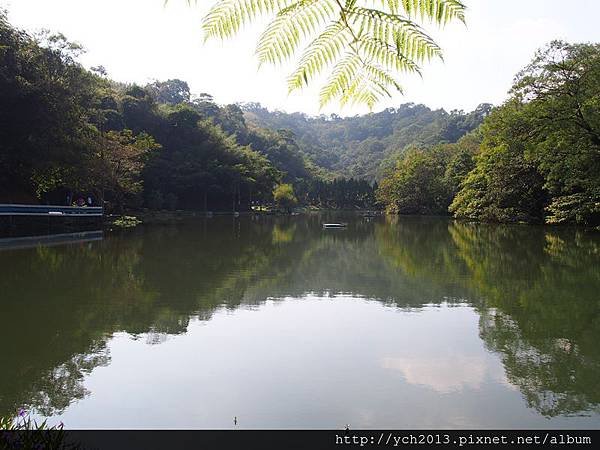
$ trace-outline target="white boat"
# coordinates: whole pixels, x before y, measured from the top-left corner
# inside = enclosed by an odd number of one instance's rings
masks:
[[[348,224],[344,223],[324,223],[323,226],[323,228],[346,228]]]

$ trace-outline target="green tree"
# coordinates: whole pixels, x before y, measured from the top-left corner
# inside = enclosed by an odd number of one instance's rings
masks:
[[[158,124],[156,138],[164,149],[149,160],[144,171],[145,185],[148,193],[152,193],[151,197],[147,197],[148,203],[153,203],[159,191],[165,200],[169,194],[177,196],[179,207],[186,209],[230,210],[233,204],[235,209],[248,209],[253,200],[266,199],[270,194],[279,174],[266,158],[247,147],[239,147],[234,137],[226,135],[221,129],[202,117],[191,105],[182,104],[162,110],[164,115],[159,114],[152,120]]]
[[[278,207],[284,209],[288,212],[291,212],[291,210],[298,202],[294,192],[293,186],[289,184],[280,184],[273,190],[273,197],[275,202]]]
[[[99,194],[100,198],[113,202],[115,207],[121,211],[125,208],[126,200],[129,200],[129,204],[140,204],[139,200],[133,200],[142,193],[143,185],[141,174],[146,161],[150,157],[152,152],[160,147],[151,136],[144,133],[134,136],[130,129],[121,132],[111,131],[107,132],[100,141],[96,160],[92,162],[90,174],[95,189]]]
[[[82,50],[78,45],[70,43],[61,34],[32,36],[11,26],[7,21],[5,12],[0,10],[0,121],[0,201],[31,202],[57,185],[86,186],[84,165],[95,149],[94,140],[96,133],[89,126],[88,119],[98,78],[83,69],[75,60]]]
[[[172,79],[165,81],[156,81],[146,86],[146,88],[152,95],[158,103],[171,104],[177,104],[190,102],[191,95],[189,86],[187,82],[177,79]]]
[[[448,188],[452,200],[460,189],[461,184],[468,174],[475,167],[475,156],[478,152],[481,141],[480,133],[476,131],[466,135],[455,144],[447,144],[446,147],[452,152],[445,170],[444,177],[444,181]]]
[[[381,181],[377,194],[379,202],[385,205],[388,212],[404,214],[446,214],[449,201],[449,191],[444,179],[446,168],[450,155],[444,148],[438,147],[430,150],[413,149],[408,151],[398,162],[396,168],[391,175]]]
[[[456,217],[465,219],[498,222],[541,222],[545,195],[543,189],[543,179],[534,165],[524,157],[522,146],[513,141],[512,145],[504,144],[488,147],[483,147],[481,153],[477,158],[476,167],[468,175],[462,183],[462,188],[454,199],[449,209]]]
[[[503,222],[538,222],[542,220],[545,195],[543,188],[543,179],[535,165],[527,158],[523,133],[519,131],[524,119],[520,103],[513,101],[491,114],[482,127],[483,140],[480,152],[476,159],[476,166],[467,176],[462,183],[462,187],[449,208],[457,217],[466,219]]]
[[[482,128],[483,144],[474,170],[468,175],[451,207],[457,217],[485,220],[561,223],[574,223],[584,225],[600,225],[600,96],[600,44],[571,44],[555,41],[537,53],[531,63],[518,74],[509,100],[487,117]]]
[[[586,225],[600,225],[600,44],[570,44],[556,40],[538,52],[530,64],[518,75],[512,91],[514,97],[522,101],[524,112],[529,120],[525,121],[527,132],[527,154],[544,176],[544,186],[550,197],[545,219],[551,223],[576,223]]]

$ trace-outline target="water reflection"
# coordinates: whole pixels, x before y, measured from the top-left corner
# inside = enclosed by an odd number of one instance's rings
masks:
[[[425,389],[439,396],[484,389],[492,383],[518,389],[529,408],[546,417],[599,414],[600,338],[600,240],[597,234],[567,229],[463,224],[442,219],[383,218],[368,222],[353,217],[347,230],[321,230],[325,216],[279,218],[218,218],[173,226],[143,228],[127,233],[105,236],[104,241],[56,247],[39,246],[33,249],[0,251],[1,342],[10,342],[0,357],[0,414],[9,414],[22,405],[34,407],[45,416],[57,415],[91,392],[84,380],[97,367],[111,367],[110,341],[123,334],[161,348],[170,337],[189,333],[193,320],[209,321],[221,307],[233,311],[263,305],[267,299],[335,298],[339,294],[387,306],[386,313],[427,310],[427,315],[416,315],[411,323],[420,340],[409,346],[405,335],[400,346],[374,341],[355,357],[358,362],[380,348],[375,365],[384,372],[370,373],[372,381],[383,376],[399,377],[405,383]],[[500,357],[503,370],[477,346],[477,341],[463,337],[467,329],[476,329],[487,350]],[[365,424],[381,425],[385,420],[376,414],[377,404],[370,413],[360,410]],[[277,335],[292,339],[289,328],[302,335],[308,327],[305,322],[296,328],[288,322]],[[364,327],[363,336],[379,327],[374,323]],[[357,370],[350,356],[344,371]],[[315,321],[322,305],[309,310]],[[470,426],[474,423],[456,421],[448,426]],[[341,329],[342,336],[352,336],[350,331]],[[294,355],[301,365],[305,355]],[[334,321],[336,310],[328,310]]]
[[[408,383],[427,386],[439,393],[448,393],[462,390],[466,388],[475,389],[480,388],[485,379],[487,371],[486,365],[480,358],[460,356],[456,357],[448,355],[437,358],[433,358],[425,356],[418,356],[410,358],[394,357],[387,357],[382,360],[382,367],[395,370],[401,372]]]

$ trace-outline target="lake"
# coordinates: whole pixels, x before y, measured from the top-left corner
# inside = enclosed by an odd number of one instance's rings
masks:
[[[369,218],[333,212],[303,216],[217,217],[161,226],[144,226],[128,231],[104,233],[104,239],[0,250],[0,338],[0,415],[11,415],[21,406],[54,424],[60,421],[71,428],[341,428],[348,424],[353,428],[600,428],[600,233],[578,229],[467,224],[440,218],[386,217]],[[322,229],[323,221],[348,221],[347,229]]]

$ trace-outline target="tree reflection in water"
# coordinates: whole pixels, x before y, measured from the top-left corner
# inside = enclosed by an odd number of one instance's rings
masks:
[[[268,298],[301,297],[311,292],[320,296],[347,293],[406,310],[441,303],[471,304],[480,314],[480,335],[487,348],[500,355],[509,381],[519,388],[528,405],[546,416],[585,414],[597,410],[600,403],[600,346],[600,271],[600,236],[580,230],[517,226],[473,225],[436,218],[383,218],[368,222],[352,217],[348,229],[323,231],[320,224],[329,218],[315,215],[304,217],[218,218],[171,226],[141,228],[132,232],[109,235],[103,242],[0,252],[2,323],[0,336],[5,344],[0,375],[0,415],[12,414],[20,406],[34,407],[45,416],[55,415],[86,395],[83,380],[94,368],[111,363],[106,344],[116,332],[125,332],[150,344],[161,344],[171,335],[185,333],[191,319],[209,320],[216,309],[260,304]]]

